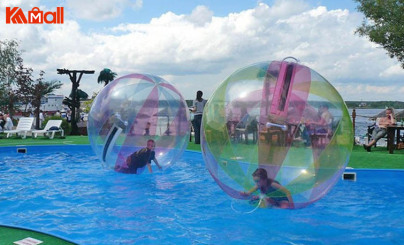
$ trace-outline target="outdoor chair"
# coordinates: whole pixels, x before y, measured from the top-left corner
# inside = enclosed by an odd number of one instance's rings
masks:
[[[366,134],[368,142],[370,142],[371,141],[373,132],[376,127],[378,127],[378,123],[373,123],[375,124],[369,125],[367,127],[367,134]],[[381,139],[387,140],[387,134]],[[374,147],[377,147],[377,143],[379,143],[380,139],[375,145],[374,143]]]
[[[24,139],[25,139],[28,132],[30,132],[34,121],[34,118],[32,117],[21,117],[18,122],[16,129],[12,130],[6,130],[3,132],[7,134],[6,138],[7,137],[8,138],[13,134],[19,135]]]
[[[43,130],[33,130],[32,133],[32,137],[36,139],[38,134],[42,134],[50,139],[53,139],[55,135],[55,133],[60,133],[63,138],[64,134],[64,130],[61,128],[62,120],[49,120]]]
[[[235,128],[236,133],[235,134],[236,140],[237,142],[241,142],[244,135],[244,140],[247,145],[248,143],[248,137],[249,133],[253,133],[253,141],[254,145],[257,141],[258,135],[258,124],[257,120],[253,117],[248,116],[246,120],[243,121],[243,120],[238,123]]]

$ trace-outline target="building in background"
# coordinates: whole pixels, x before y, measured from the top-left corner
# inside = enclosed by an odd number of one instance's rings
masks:
[[[49,94],[44,96],[41,100],[41,104],[40,109],[41,110],[48,113],[48,114],[52,115],[58,111],[65,111],[63,103],[64,96],[62,95]],[[26,112],[33,111],[34,109],[30,103],[27,105],[21,103],[17,103],[18,109],[22,112]]]
[[[49,94],[50,95],[45,95],[41,100],[41,110],[44,111],[52,113],[53,112],[60,111],[64,110],[64,106],[62,102],[63,102],[64,97],[63,95],[59,95]]]

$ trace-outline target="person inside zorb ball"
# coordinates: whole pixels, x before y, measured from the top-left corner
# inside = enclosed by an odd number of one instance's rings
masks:
[[[89,114],[88,125],[88,133],[91,145],[95,153],[101,160],[103,165],[118,172],[137,174],[142,173],[146,166],[151,173],[153,161],[160,170],[175,162],[182,154],[187,145],[189,137],[189,113],[185,100],[175,87],[160,77],[144,74],[131,74],[119,78],[107,85],[96,97]]]
[[[216,90],[206,105],[203,116],[202,151],[207,168],[218,185],[231,197],[239,199],[261,199],[260,206],[279,208],[302,208],[320,199],[332,188],[341,176],[348,162],[353,145],[352,125],[346,105],[337,91],[327,80],[310,68],[295,62],[283,60],[259,63],[238,70],[225,80]]]

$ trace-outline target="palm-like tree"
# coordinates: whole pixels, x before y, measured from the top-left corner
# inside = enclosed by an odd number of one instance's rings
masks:
[[[117,75],[116,73],[111,71],[110,69],[106,68],[104,68],[100,73],[98,77],[98,83],[105,83],[104,86],[105,86],[110,82],[114,80]]]
[[[31,85],[32,99],[31,103],[35,110],[36,124],[36,128],[39,129],[39,123],[40,119],[39,117],[41,102],[41,98],[48,94],[49,94],[58,89],[62,86],[61,82],[56,80],[50,81],[44,81],[44,76],[45,72],[44,71],[40,71],[39,77],[36,81],[36,82]]]

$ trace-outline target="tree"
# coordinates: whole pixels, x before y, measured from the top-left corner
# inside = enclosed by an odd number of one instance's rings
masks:
[[[17,78],[17,73],[18,67],[22,67],[23,60],[21,57],[21,52],[19,49],[19,43],[14,40],[7,40],[3,41],[0,41],[0,104],[1,110],[7,111],[12,114],[14,111],[15,102],[17,98],[17,94],[16,94],[13,86]]]
[[[105,83],[104,86],[105,86],[110,82],[114,80],[117,75],[116,73],[111,71],[110,69],[106,68],[104,68],[100,73],[98,77],[98,83]]]
[[[22,63],[21,52],[18,48],[19,48],[19,45],[17,41],[13,40],[7,41],[9,40],[4,40],[6,41],[0,41],[0,80],[2,83],[5,82],[10,82],[12,81],[15,74],[16,68],[18,64]]]
[[[55,81],[44,81],[44,77],[45,72],[41,71],[38,78],[35,83],[33,83],[31,88],[32,92],[32,99],[31,103],[34,108],[34,111],[36,119],[36,128],[39,129],[39,125],[40,118],[39,118],[41,102],[41,98],[48,94],[49,94],[58,89],[63,85],[60,81],[53,80]]]
[[[48,82],[44,81],[44,72],[41,71],[38,79],[34,81],[32,77],[33,69],[24,67],[18,42],[14,40],[9,41],[0,41],[0,103],[4,108],[3,109],[13,115],[14,113],[16,101],[26,105],[25,112],[29,103],[35,108],[35,113],[37,120],[36,126],[39,127],[39,113],[41,102],[41,98],[45,95],[51,93],[55,90],[60,88],[63,85],[58,81],[52,81]]]
[[[31,68],[26,68],[21,64],[19,64],[19,65],[16,72],[16,81],[15,81],[17,88],[14,94],[17,94],[18,96],[17,100],[22,103],[25,107],[24,112],[26,112],[29,104],[31,104],[32,98],[33,98],[32,94],[33,88],[32,90],[33,82],[34,82],[32,76],[33,69]]]
[[[364,14],[366,18],[361,25],[355,32],[362,36],[368,36],[371,41],[381,45],[388,53],[391,58],[396,57],[401,63],[401,65],[404,69],[404,4],[403,0],[354,0],[359,3],[358,10]]]

